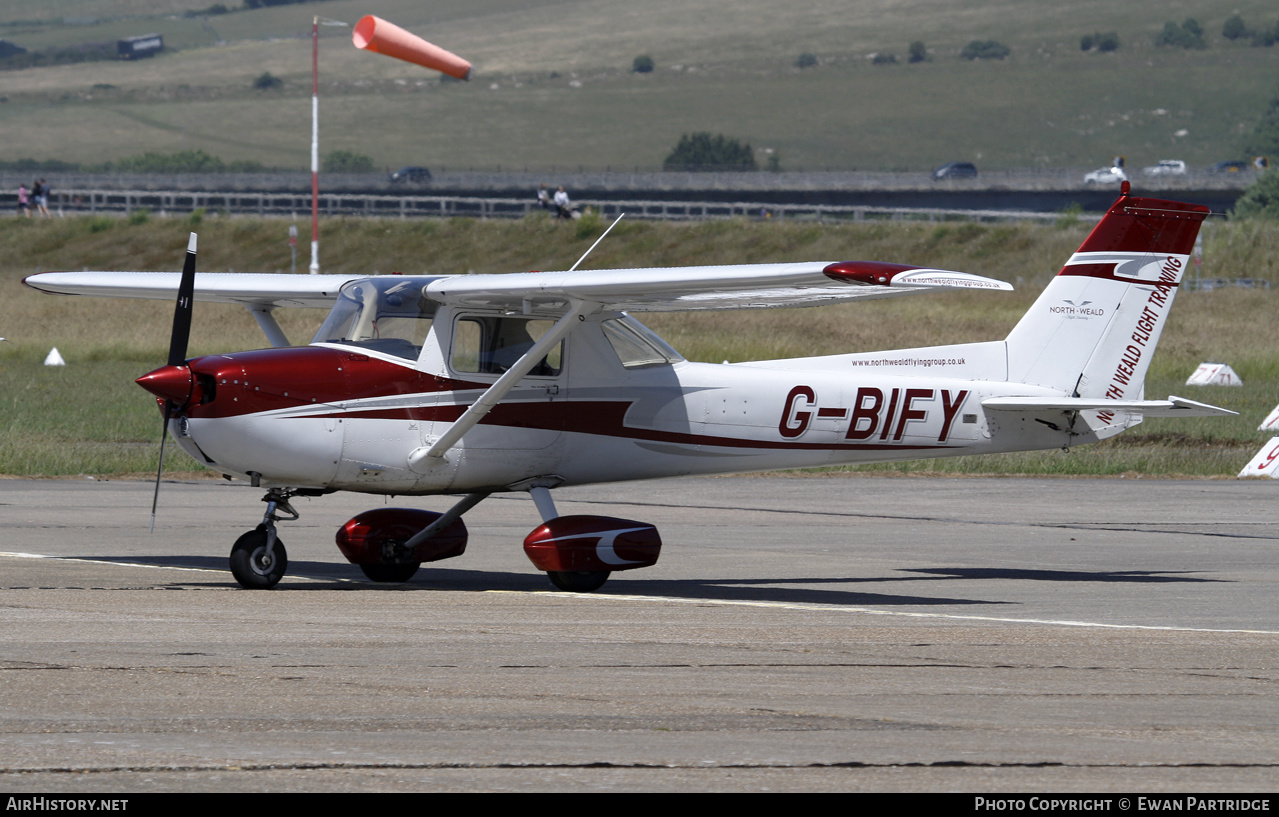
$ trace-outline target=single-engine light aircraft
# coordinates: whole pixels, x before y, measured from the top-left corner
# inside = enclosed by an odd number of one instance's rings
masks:
[[[557,513],[551,491],[566,485],[1067,447],[1109,438],[1151,416],[1208,416],[1234,413],[1178,397],[1144,400],[1145,376],[1207,207],[1131,195],[1126,182],[1119,198],[1005,340],[732,364],[691,363],[632,316],[644,312],[813,306],[947,289],[1010,290],[1006,283],[966,273],[881,262],[852,261],[448,276],[195,274],[195,235],[182,273],[101,272],[36,274],[25,283],[45,292],[120,297],[178,299],[169,362],[136,381],[158,398],[167,432],[188,455],[210,468],[266,489],[264,521],[234,542],[230,570],[245,588],[272,588],[286,572],[287,557],[275,523],[298,517],[290,498],[346,491],[388,495],[452,495],[459,498],[444,512],[382,507],[356,515],[337,531],[337,545],[373,582],[406,582],[423,563],[462,555],[468,540],[462,515],[494,492],[529,492],[542,519],[523,542],[528,557],[561,590],[592,591],[612,573],[654,565],[662,544],[655,526],[644,521]],[[192,300],[244,304],[253,314],[274,348],[185,359]],[[271,314],[277,307],[327,305],[332,309],[308,347],[292,347]]]

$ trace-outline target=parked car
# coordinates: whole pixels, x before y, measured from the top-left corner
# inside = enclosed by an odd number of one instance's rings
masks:
[[[1143,168],[1143,174],[1149,176],[1182,176],[1186,175],[1186,163],[1181,160],[1161,160],[1156,165]]]
[[[392,183],[427,183],[431,181],[432,177],[430,172],[427,168],[418,166],[407,166],[396,171],[390,174],[389,179]]]
[[[1119,183],[1127,180],[1127,177],[1122,168],[1117,166],[1103,167],[1085,174],[1084,179],[1085,184],[1102,184]]]
[[[943,180],[967,178],[976,178],[978,174],[977,169],[974,164],[967,162],[950,162],[939,167],[932,172],[932,180]]]
[[[1209,172],[1214,173],[1238,173],[1250,170],[1252,166],[1250,162],[1237,160],[1220,161],[1209,167]]]

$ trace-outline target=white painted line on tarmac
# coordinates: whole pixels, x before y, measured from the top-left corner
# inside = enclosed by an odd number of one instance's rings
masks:
[[[229,573],[229,569],[223,568],[206,568],[190,566],[139,563],[72,556],[65,556],[20,552],[0,552],[0,558],[42,559],[56,561],[66,561],[91,564],[98,564],[119,567],[128,567],[148,569],[185,571],[190,572],[221,574],[225,575]],[[313,577],[290,574],[288,578],[315,581],[337,582],[348,581],[356,581],[339,577]]]
[[[1119,624],[1068,620],[1018,618],[902,611],[805,603],[771,602],[759,602],[702,598],[680,598],[655,596],[594,594],[536,590],[536,594],[584,600],[627,602],[655,602],[659,603],[754,607],[862,614],[866,615],[960,621],[1022,624],[1101,629],[1189,632],[1279,635],[1279,631],[1271,630],[1220,628],[1202,628],[1166,625]],[[527,592],[523,591],[489,591],[494,592]]]
[[[613,595],[550,591],[492,590],[489,593],[544,596],[589,601],[631,602],[772,608],[937,620],[1021,624],[1083,628],[1123,630],[1279,635],[1277,630],[1221,628],[1202,628],[1166,625],[1121,624],[1068,620],[1021,618],[882,610],[872,608],[784,602],[763,602],[701,598],[687,598],[635,595]],[[226,570],[218,569],[123,562],[20,552],[0,552],[0,557],[57,560],[128,567],[224,574]],[[361,583],[358,579],[290,575],[291,579]]]

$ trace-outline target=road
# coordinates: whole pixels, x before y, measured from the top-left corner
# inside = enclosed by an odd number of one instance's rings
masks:
[[[557,593],[522,555],[519,543],[539,519],[526,496],[493,497],[468,513],[469,551],[398,586],[370,585],[333,547],[333,533],[346,518],[383,500],[346,494],[297,502],[301,520],[280,526],[290,557],[290,575],[273,591],[240,591],[224,568],[231,542],[261,518],[260,491],[223,482],[165,483],[155,535],[146,533],[151,485],[124,481],[0,481],[6,535],[0,558],[0,659],[5,705],[0,714],[0,785],[11,792],[274,791],[1274,791],[1279,780],[1279,568],[1273,482],[768,476],[692,479],[556,490],[559,512],[606,514],[656,523],[666,546],[656,567],[614,576],[598,594]],[[441,509],[441,500],[400,500],[391,503]]]

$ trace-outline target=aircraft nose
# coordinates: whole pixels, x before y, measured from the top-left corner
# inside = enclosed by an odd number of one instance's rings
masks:
[[[135,382],[142,388],[165,401],[178,410],[185,408],[191,399],[194,388],[194,378],[190,367],[186,365],[166,365],[140,377]]]

